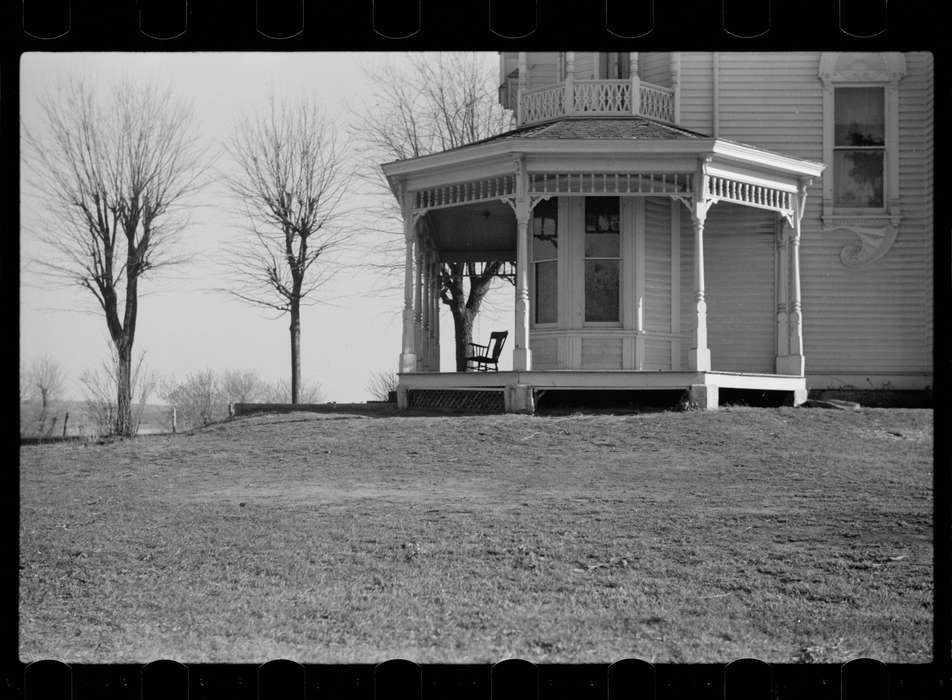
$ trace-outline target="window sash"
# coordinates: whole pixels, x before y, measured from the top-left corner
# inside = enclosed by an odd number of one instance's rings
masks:
[[[886,98],[885,89],[881,86],[844,86],[833,89],[833,138],[831,171],[833,182],[833,206],[842,209],[881,209],[885,207],[885,190],[887,157]]]
[[[558,265],[556,260],[547,260],[534,263],[534,298],[535,324],[557,323],[558,310]]]

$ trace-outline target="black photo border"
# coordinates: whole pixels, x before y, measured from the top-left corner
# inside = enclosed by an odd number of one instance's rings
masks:
[[[950,291],[952,220],[944,195],[952,182],[948,165],[952,108],[952,28],[936,0],[892,0],[883,32],[859,37],[838,27],[841,17],[857,17],[856,8],[871,8],[867,17],[878,16],[881,0],[629,0],[618,7],[653,8],[653,30],[637,38],[623,38],[605,28],[606,6],[619,0],[336,0],[265,0],[275,30],[256,31],[256,0],[6,0],[0,10],[0,231],[4,232],[0,271],[4,295],[3,392],[6,407],[14,406],[13,367],[18,366],[19,272],[19,63],[22,53],[34,51],[383,51],[473,49],[495,51],[564,49],[742,51],[765,50],[932,51],[935,71],[934,276],[934,578],[933,661],[926,664],[884,664],[867,658],[843,664],[796,665],[740,660],[727,664],[653,664],[632,659],[609,664],[560,665],[501,659],[494,665],[419,665],[398,659],[377,665],[301,665],[283,660],[257,665],[210,665],[157,661],[147,665],[68,665],[52,660],[26,665],[18,659],[18,434],[12,417],[3,422],[4,467],[0,468],[0,548],[0,700],[8,698],[248,698],[340,698],[370,700],[408,696],[419,698],[533,698],[538,700],[690,697],[705,700],[761,696],[764,700],[858,698],[901,700],[952,696],[952,529],[948,407],[952,295]],[[153,38],[139,30],[139,11],[154,12],[153,5],[165,7],[187,5],[188,31],[170,38]],[[769,2],[770,29],[750,38],[740,38],[721,27],[724,1],[734,13]],[[60,16],[63,2],[69,4],[69,32],[50,39]],[[532,23],[535,29],[501,17],[501,11]],[[24,6],[34,13],[30,32],[24,28]],[[301,15],[304,26],[295,32],[294,21],[276,21]],[[410,16],[407,22],[386,23],[395,16]],[[43,34],[44,16],[54,28]]]

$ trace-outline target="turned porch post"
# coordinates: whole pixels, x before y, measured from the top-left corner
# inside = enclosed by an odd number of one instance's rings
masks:
[[[640,94],[640,79],[638,69],[638,52],[630,52],[629,56],[630,66],[630,79],[631,103],[632,115],[641,115]]]
[[[415,269],[416,253],[415,249],[418,245],[416,233],[416,223],[417,217],[410,207],[410,194],[404,193],[402,197],[402,210],[404,225],[405,247],[405,281],[403,319],[402,350],[399,360],[399,372],[404,373],[415,372],[417,364],[415,336],[414,299],[414,294],[413,290],[416,273]]]
[[[424,358],[422,311],[423,266],[424,258],[419,233],[417,236],[417,244],[415,248],[415,254],[414,303],[414,320],[415,348],[417,371],[422,371],[422,367]]]
[[[531,208],[523,160],[520,156],[516,161],[516,197],[514,203],[517,227],[515,304],[513,370],[518,371],[527,371],[531,369],[531,351],[529,345],[529,304],[528,281],[529,239],[528,230],[531,213]]]
[[[430,292],[431,294],[430,261],[431,253],[428,246],[426,246],[422,258],[421,310],[422,316],[421,334],[422,340],[420,351],[422,367],[424,371],[429,371],[430,359]]]
[[[788,305],[786,346],[779,349],[784,353],[777,358],[777,373],[804,377],[805,371],[805,361],[803,343],[801,287],[800,272],[800,257],[801,223],[805,205],[807,183],[800,183],[797,194],[793,196],[793,208],[792,215],[788,221],[789,226],[786,238],[788,242],[787,253],[787,281]]]
[[[574,88],[575,66],[575,52],[569,50],[566,54],[566,73],[564,83],[563,108],[563,114],[570,115],[574,113]]]
[[[776,267],[775,274],[776,304],[776,320],[777,324],[776,335],[777,342],[776,365],[776,371],[779,375],[784,373],[784,358],[789,354],[789,268],[789,242],[788,227],[786,221],[782,218],[778,222]]]
[[[711,371],[711,360],[707,334],[707,314],[704,266],[704,250],[703,235],[706,216],[711,203],[706,197],[708,190],[708,176],[706,172],[706,162],[704,162],[695,178],[694,199],[691,208],[691,215],[694,232],[694,275],[695,309],[694,344],[688,353],[688,368],[695,371]]]
[[[790,286],[789,349],[790,358],[788,368],[791,374],[804,375],[805,367],[803,349],[800,261],[801,222],[805,200],[805,187],[801,186],[797,195],[794,220],[794,225],[790,242]]]
[[[517,124],[521,125],[524,120],[523,101],[524,103],[524,93],[527,86],[527,75],[528,65],[526,52],[518,52],[518,88],[517,111]]]

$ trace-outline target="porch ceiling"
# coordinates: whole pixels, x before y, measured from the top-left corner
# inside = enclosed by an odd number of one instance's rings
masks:
[[[501,259],[515,260],[516,250],[516,221],[511,207],[501,201],[487,201],[479,203],[429,211],[426,218],[432,242],[439,251],[441,259],[445,261],[493,260]]]

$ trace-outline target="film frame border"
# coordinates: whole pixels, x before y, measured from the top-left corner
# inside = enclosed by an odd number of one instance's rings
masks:
[[[837,26],[843,1],[854,8],[860,0],[823,0],[804,12],[799,1],[770,0],[770,29],[747,39],[723,31],[718,20],[724,4],[686,0],[674,6],[654,0],[653,30],[634,40],[608,30],[599,0],[592,3],[592,12],[580,19],[571,0],[535,0],[537,27],[521,38],[508,38],[490,29],[490,0],[468,0],[439,8],[434,0],[375,0],[382,5],[419,5],[419,29],[398,40],[373,29],[374,0],[349,6],[298,0],[303,13],[302,29],[283,38],[268,38],[255,27],[255,2],[228,3],[223,0],[187,0],[188,30],[161,39],[143,33],[135,20],[148,2],[69,0],[69,32],[47,40],[23,31],[23,5],[31,0],[18,0],[0,10],[0,146],[5,162],[15,164],[0,175],[0,189],[8,231],[18,230],[18,65],[21,54],[30,51],[171,51],[470,50],[550,50],[554,48],[666,50],[882,50],[931,51],[935,59],[936,125],[952,124],[949,90],[952,73],[950,27],[936,4],[921,0],[890,4],[885,31],[866,37],[851,36]],[[655,697],[746,697],[763,690],[761,661],[738,660],[727,664],[653,664],[650,673],[640,660],[621,660],[614,664],[554,665],[502,659],[497,664],[419,665],[406,661],[341,666],[301,665],[278,660],[262,665],[182,665],[167,660],[144,665],[94,665],[41,661],[28,666],[16,659],[17,579],[9,565],[0,573],[5,631],[0,659],[0,697],[42,697],[33,691],[69,690],[73,697],[180,697],[235,698],[294,697],[295,678],[302,677],[301,697],[382,698],[409,692],[422,698],[451,694],[463,697],[616,697],[608,683],[613,672],[616,690],[642,697],[654,678]],[[950,480],[948,439],[938,430],[934,459],[934,560],[933,661],[928,664],[885,664],[867,659],[820,665],[769,664],[770,697],[844,697],[911,698],[938,697],[952,689],[952,629]],[[950,218],[937,196],[934,213],[935,245],[935,396],[949,391],[948,339],[952,336],[952,322],[941,312],[952,299],[949,290],[949,246]],[[17,473],[2,469],[2,497],[6,501],[3,544],[5,563],[15,556],[16,507],[9,495],[18,493]],[[950,151],[948,133],[936,128],[935,192],[945,192],[952,178],[941,165]],[[0,269],[11,296],[16,299],[18,244],[8,245]],[[949,425],[949,410],[936,401],[934,423]],[[10,366],[18,352],[15,339],[2,346]],[[5,304],[6,323],[16,325],[18,311]],[[64,0],[32,0],[37,5],[51,7]],[[735,690],[723,687],[729,675],[737,678]],[[263,676],[277,684],[258,689]],[[17,438],[10,434],[10,453],[17,449]],[[184,671],[186,688],[174,687]],[[25,696],[28,679],[34,689]]]

